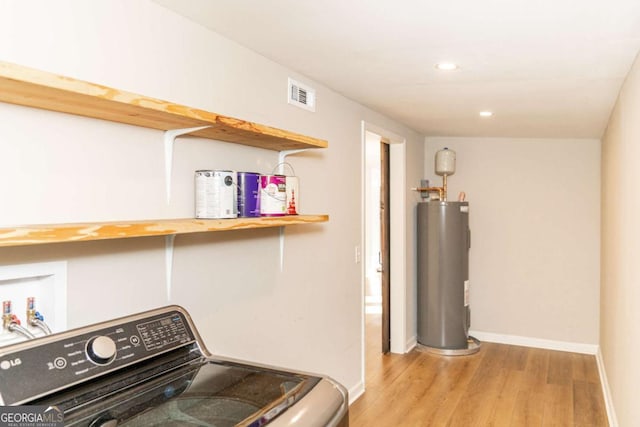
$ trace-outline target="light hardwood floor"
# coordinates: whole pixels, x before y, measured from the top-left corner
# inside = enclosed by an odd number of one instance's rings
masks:
[[[380,315],[367,314],[366,391],[350,408],[350,427],[369,426],[515,426],[608,426],[595,357],[587,355],[491,343],[484,343],[479,353],[470,356],[444,357],[416,350],[404,355],[380,354]]]

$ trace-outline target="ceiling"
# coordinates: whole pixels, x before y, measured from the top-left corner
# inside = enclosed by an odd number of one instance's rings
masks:
[[[471,136],[555,138],[601,138],[621,85],[640,48],[640,0],[457,0],[441,1],[419,0],[329,0],[315,1],[293,0],[154,0],[160,4],[246,47],[428,136]],[[443,61],[456,62],[460,69],[448,72],[436,71],[435,64]],[[480,118],[479,111],[493,110],[493,117]],[[323,107],[320,96],[317,109]]]

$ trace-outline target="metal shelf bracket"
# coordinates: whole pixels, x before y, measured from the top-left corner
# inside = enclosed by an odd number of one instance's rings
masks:
[[[295,154],[301,152],[307,151],[310,149],[296,149],[294,150],[284,150],[279,152],[278,161],[278,173],[283,174],[284,172],[284,166],[286,161],[286,157],[289,155]]]
[[[165,174],[166,190],[167,204],[170,204],[171,194],[171,182],[173,158],[173,148],[175,140],[178,136],[191,133],[193,132],[211,127],[212,126],[202,126],[198,127],[168,130],[164,132],[164,138],[163,136],[164,143],[165,165]]]
[[[306,151],[309,149],[296,149],[294,150],[284,150],[279,152],[278,161],[278,173],[284,174],[284,168],[287,156],[290,155]],[[284,253],[285,231],[285,227],[280,227],[279,233],[280,253],[280,271],[282,272],[284,268]]]

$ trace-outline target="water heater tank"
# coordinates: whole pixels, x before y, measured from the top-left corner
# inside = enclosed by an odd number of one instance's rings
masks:
[[[435,171],[437,175],[451,175],[455,173],[455,165],[456,155],[455,151],[449,149],[445,147],[444,149],[440,150],[436,153],[435,160]]]

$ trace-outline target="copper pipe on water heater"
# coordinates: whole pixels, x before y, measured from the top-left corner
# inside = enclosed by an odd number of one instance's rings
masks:
[[[440,200],[443,200],[445,192],[446,191],[444,187],[419,187],[417,188],[411,189],[420,192],[438,192],[438,193]]]
[[[443,176],[443,196],[440,200],[447,201],[447,176],[445,173]]]
[[[438,192],[439,198],[439,200],[443,201],[447,201],[447,174],[443,175],[443,186],[441,187],[421,187],[415,188],[416,191],[423,192]]]

